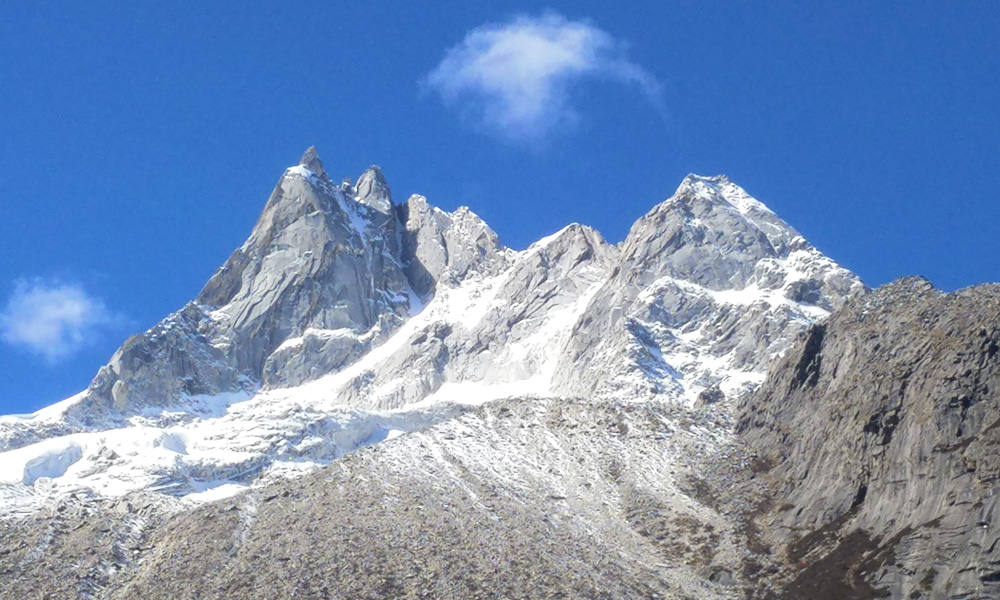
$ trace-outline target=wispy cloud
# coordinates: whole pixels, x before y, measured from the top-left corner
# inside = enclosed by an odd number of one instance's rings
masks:
[[[629,85],[639,90],[657,111],[662,111],[662,85],[652,74],[628,58],[624,44],[587,21],[572,21],[558,14],[548,13],[539,17],[519,16],[508,22],[487,24],[470,31],[461,43],[447,51],[443,61],[425,78],[425,84],[440,94],[446,103],[456,106],[491,132],[511,141],[532,143],[543,139],[554,131],[573,126],[580,117],[572,104],[571,89],[582,80],[607,80]]]
[[[126,321],[123,317],[110,311],[101,300],[90,295],[81,285],[54,280],[32,279],[15,281],[14,289],[0,317],[0,335],[4,342],[27,350],[43,358],[50,363],[55,363],[76,353],[104,331],[121,327]]]

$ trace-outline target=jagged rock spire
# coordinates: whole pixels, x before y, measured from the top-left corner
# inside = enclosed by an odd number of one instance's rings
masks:
[[[379,166],[373,164],[358,179],[355,189],[357,200],[383,213],[387,214],[391,212],[392,207],[391,192],[387,182]]]
[[[315,146],[310,146],[304,153],[300,161],[300,166],[305,167],[320,177],[325,177],[326,173],[324,169],[323,164],[316,150]]]

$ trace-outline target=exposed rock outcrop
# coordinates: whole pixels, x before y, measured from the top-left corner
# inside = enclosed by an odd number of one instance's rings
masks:
[[[195,301],[145,334],[131,338],[92,382],[91,398],[76,410],[85,413],[102,403],[122,412],[173,403],[183,394],[211,394],[232,390],[237,385],[252,387],[267,372],[283,371],[284,354],[268,359],[286,340],[302,335],[308,330],[347,331],[355,338],[385,336],[395,329],[409,314],[409,285],[398,259],[397,225],[382,174],[373,168],[364,175],[363,203],[355,190],[338,188],[330,181],[314,148],[309,148],[297,166],[287,170],[276,187],[250,237],[210,279]],[[326,358],[314,367],[333,371],[360,352],[357,344],[348,351],[324,353],[327,344],[314,349]]]
[[[920,278],[905,278],[851,302],[822,325],[814,325],[802,341],[773,368],[766,383],[743,403],[738,432],[766,461],[774,487],[774,506],[758,521],[790,564],[784,589],[786,598],[1000,598],[1000,503],[997,495],[1000,467],[1000,285],[984,285],[945,295]]]
[[[89,398],[71,411],[70,417],[89,425],[149,407],[167,407],[186,395],[215,394],[240,389],[293,386],[339,370],[384,340],[404,322],[421,298],[428,299],[439,281],[454,286],[471,273],[494,275],[507,265],[509,252],[500,245],[496,234],[466,207],[450,214],[430,206],[419,196],[396,208],[388,184],[377,165],[365,171],[354,186],[333,184],[314,148],[306,151],[298,166],[288,169],[279,181],[250,237],[209,280],[196,300],[146,333],[131,338],[101,370],[90,386]]]
[[[423,196],[413,195],[399,209],[400,218],[404,224],[402,239],[402,259],[408,276],[417,294],[425,298],[433,293],[438,282],[457,284],[472,272],[485,276],[498,274],[509,262],[509,254],[499,241],[497,234],[473,212],[466,207],[461,207],[453,213],[448,213],[430,205]]]
[[[381,170],[377,165],[373,165],[362,174],[354,186],[357,201],[370,207],[383,214],[388,215],[392,213],[394,207],[389,186]]]

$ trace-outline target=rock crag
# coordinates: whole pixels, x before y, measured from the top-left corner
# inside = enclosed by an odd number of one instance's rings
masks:
[[[789,565],[784,586],[785,598],[1000,598],[999,506],[997,493],[1000,467],[1000,285],[983,285],[945,295],[920,278],[904,278],[851,302],[824,323],[813,325],[802,341],[772,368],[766,384],[744,401],[737,431],[768,464],[766,476],[773,481],[773,506],[758,520]]]

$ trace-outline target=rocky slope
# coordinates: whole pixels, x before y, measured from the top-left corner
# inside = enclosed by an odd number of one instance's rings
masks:
[[[800,344],[774,367],[766,383],[744,402],[737,432],[765,459],[773,486],[771,508],[758,521],[789,567],[780,579],[787,598],[1000,598],[1000,558],[998,551],[1000,512],[996,491],[1000,475],[1000,319],[1000,285],[984,285],[945,295],[920,278],[907,277],[848,304],[825,323],[813,326]]]
[[[354,453],[309,476],[256,489],[239,496],[172,514],[157,508],[148,494],[135,494],[115,502],[92,503],[71,498],[37,516],[29,535],[16,523],[0,521],[0,577],[7,583],[0,596],[13,598],[60,597],[141,598],[476,598],[743,598],[743,570],[767,559],[747,551],[746,513],[754,506],[724,493],[707,501],[697,499],[709,465],[729,465],[718,477],[737,481],[749,460],[714,432],[725,430],[711,413],[674,406],[546,399],[511,399],[490,403],[432,427]]]
[[[945,295],[920,278],[907,278],[850,301],[825,322],[811,326],[772,367],[764,384],[737,405],[738,419],[731,421],[727,403],[691,408],[678,403],[562,398],[512,398],[461,408],[425,428],[351,453],[321,469],[295,479],[280,479],[226,499],[195,506],[180,498],[140,489],[115,499],[70,495],[22,520],[0,520],[0,597],[167,598],[378,598],[467,597],[895,599],[1000,597],[995,524],[1000,405],[994,391],[1000,383],[1000,285],[987,285]]]

